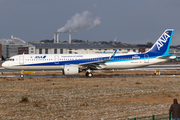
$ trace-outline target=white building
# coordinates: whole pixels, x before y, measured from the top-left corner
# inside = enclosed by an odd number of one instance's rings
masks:
[[[29,54],[78,54],[99,53],[103,53],[105,51],[107,53],[113,53],[116,49],[118,50],[117,53],[137,52],[139,52],[139,48],[135,46],[126,44],[119,44],[115,45],[107,44],[101,44],[83,43],[70,43],[72,44],[67,43],[63,44],[65,43],[30,43],[31,45],[31,47],[29,47]]]

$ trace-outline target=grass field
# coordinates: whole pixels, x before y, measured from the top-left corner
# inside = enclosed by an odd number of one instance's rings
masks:
[[[155,115],[168,113],[168,111],[173,99],[176,98],[180,101],[180,86],[180,76],[168,76],[160,77],[156,76],[146,77],[100,77],[96,76],[92,78],[80,77],[39,77],[35,78],[31,77],[25,78],[9,78],[5,77],[0,79],[0,119],[31,120],[38,120],[36,119],[47,120],[55,119],[60,120],[99,120],[116,119],[125,120],[130,118]]]

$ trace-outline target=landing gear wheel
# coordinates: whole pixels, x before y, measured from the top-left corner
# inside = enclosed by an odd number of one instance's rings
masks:
[[[24,74],[21,74],[20,77],[23,78],[24,76]]]
[[[90,72],[87,72],[86,75],[88,77],[92,77],[94,75]]]
[[[24,70],[22,70],[20,76],[22,79],[24,76]]]

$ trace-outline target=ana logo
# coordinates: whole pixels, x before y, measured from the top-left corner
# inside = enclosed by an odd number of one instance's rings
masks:
[[[35,56],[36,59],[40,59],[41,58],[45,59],[47,57],[45,56]]]
[[[159,51],[162,46],[163,48],[164,43],[166,43],[169,37],[170,39],[170,37],[167,33],[169,32],[167,32],[163,34],[159,39],[156,44],[157,44],[157,47]]]

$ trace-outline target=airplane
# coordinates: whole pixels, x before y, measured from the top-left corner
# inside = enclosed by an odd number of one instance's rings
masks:
[[[142,67],[162,62],[164,62],[170,59],[175,59],[176,57],[175,55],[169,54],[169,50],[172,38],[173,33],[174,29],[166,29],[160,37],[151,48],[150,50],[144,53],[141,53],[117,54],[116,55],[117,51],[116,49],[113,54],[108,54],[104,53],[100,54],[26,54],[16,55],[11,57],[1,65],[6,69],[21,70],[22,70],[20,77],[24,77],[23,71],[26,70],[62,70],[63,75],[78,75],[81,71],[86,71],[86,76],[88,77],[92,77],[93,75],[91,71],[93,70],[97,70],[118,69],[128,69]]]

